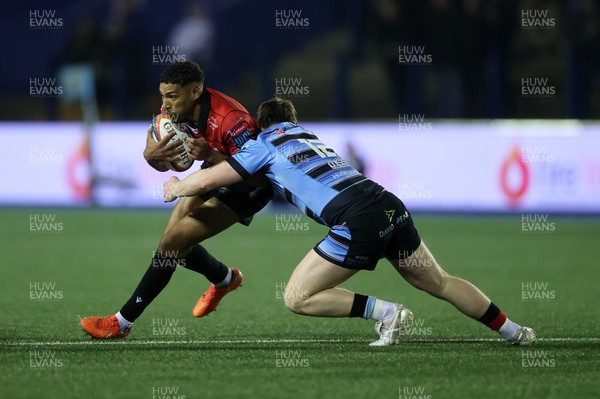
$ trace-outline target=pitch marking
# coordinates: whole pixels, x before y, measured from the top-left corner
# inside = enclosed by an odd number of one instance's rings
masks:
[[[187,345],[202,345],[209,344],[216,345],[239,344],[269,344],[292,343],[367,343],[371,340],[355,339],[267,339],[245,340],[138,340],[121,340],[115,341],[93,340],[72,341],[50,341],[12,342],[0,342],[0,346],[26,347],[27,346],[66,346],[89,345]],[[422,339],[402,341],[408,343],[464,343],[503,342],[503,340],[493,338],[457,339]],[[578,338],[562,337],[554,337],[550,338],[537,338],[541,342],[600,342],[600,337],[582,337]]]

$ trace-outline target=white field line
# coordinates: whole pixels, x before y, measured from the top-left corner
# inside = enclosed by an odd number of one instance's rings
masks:
[[[78,341],[50,341],[0,342],[0,347],[17,347],[40,346],[70,346],[93,345],[123,345],[127,346],[144,345],[203,345],[260,344],[310,343],[366,343],[372,340],[354,339],[287,339],[223,340],[112,340],[93,340],[89,339]],[[408,343],[472,343],[495,342],[502,342],[502,339],[492,338],[463,339],[457,338],[455,339],[417,339],[402,341]],[[576,338],[566,337],[554,337],[550,338],[537,338],[541,342],[600,342],[600,337],[580,337]]]

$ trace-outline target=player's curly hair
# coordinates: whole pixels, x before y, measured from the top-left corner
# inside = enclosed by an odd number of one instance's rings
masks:
[[[160,83],[180,84],[180,86],[184,86],[190,83],[199,83],[202,87],[205,79],[205,73],[199,66],[199,65],[191,61],[183,61],[179,62],[172,63],[166,70],[164,70],[160,76]]]
[[[264,102],[258,107],[257,120],[262,128],[266,128],[273,124],[285,122],[291,122],[298,125],[297,113],[293,103],[289,100],[276,97]]]

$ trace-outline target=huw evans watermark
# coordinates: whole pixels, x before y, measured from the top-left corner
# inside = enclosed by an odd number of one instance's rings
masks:
[[[59,29],[63,28],[64,24],[63,18],[58,16],[55,9],[29,9],[29,28],[38,30],[41,29]]]
[[[63,95],[64,91],[63,87],[57,84],[57,78],[35,77],[31,77],[29,80],[29,93],[30,97],[41,98],[47,98],[60,97]]]
[[[64,228],[63,222],[59,221],[56,214],[39,214],[35,213],[29,215],[29,233],[42,234],[47,233],[54,234],[58,234],[63,232]]]
[[[56,282],[29,282],[29,296],[30,300],[34,301],[53,300],[59,300],[63,299],[64,295],[63,291],[56,288]]]
[[[185,54],[181,54],[179,46],[169,45],[161,45],[157,46],[152,46],[152,65],[170,65],[176,62],[180,62],[187,61],[187,58]]]
[[[310,94],[310,90],[309,86],[303,83],[303,78],[299,77],[275,77],[275,95],[279,97],[290,98],[297,98],[308,97]]]
[[[427,121],[425,118],[425,114],[409,113],[405,113],[403,114],[399,114],[398,120],[399,126],[399,130],[405,132],[428,132],[432,130],[432,123]]]
[[[275,357],[275,367],[282,368],[305,368],[310,366],[309,359],[303,357],[300,350],[276,350]]]
[[[61,368],[65,365],[64,360],[56,356],[56,351],[50,350],[33,350],[29,352],[29,367],[33,369],[52,369]]]
[[[548,214],[521,214],[521,232],[529,234],[533,234],[537,233],[544,234],[554,233],[556,230],[556,222],[551,221]]]
[[[556,364],[554,356],[550,351],[544,350],[522,350],[521,355],[521,366],[524,368],[554,368]]]
[[[529,98],[542,98],[555,97],[556,93],[556,87],[550,83],[549,78],[529,77],[522,77],[521,80],[521,93],[522,97]]]
[[[308,291],[302,289],[301,285],[297,283],[296,284],[292,284],[284,282],[275,282],[275,300],[284,300],[286,295],[293,298],[298,299],[308,299],[310,295],[309,295]]]
[[[549,16],[549,10],[540,10],[532,9],[530,10],[521,10],[521,27],[524,29],[554,29],[556,26],[556,18]]]
[[[427,66],[432,64],[433,60],[432,54],[428,53],[425,46],[409,45],[400,45],[398,48],[398,61],[399,65],[414,66],[419,65],[423,66]]]
[[[302,215],[294,213],[285,213],[281,214],[275,214],[275,232],[288,233],[307,233],[310,228],[309,222],[303,219]]]
[[[555,290],[550,289],[548,282],[540,282],[537,281],[533,282],[521,282],[521,297],[523,301],[541,301],[552,300],[556,299],[556,294]]]
[[[176,386],[152,386],[152,399],[186,399],[189,398],[185,395],[180,393],[180,387]]]
[[[299,9],[280,9],[275,11],[275,25],[276,29],[285,29],[289,30],[294,29],[308,29],[310,26],[310,19],[303,15],[303,10]]]
[[[427,393],[424,386],[400,386],[398,392],[398,399],[432,399],[432,395]]]

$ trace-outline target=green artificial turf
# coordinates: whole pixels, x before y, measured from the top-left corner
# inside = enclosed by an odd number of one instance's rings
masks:
[[[291,232],[289,211],[258,216],[249,228],[237,225],[204,244],[223,263],[240,268],[246,277],[242,288],[226,297],[216,313],[200,320],[193,317],[190,310],[209,283],[200,275],[180,268],[164,291],[135,324],[127,340],[107,342],[92,341],[79,329],[78,316],[109,315],[120,309],[147,268],[169,213],[147,211],[40,209],[4,209],[0,211],[1,290],[0,356],[0,397],[5,398],[365,398],[576,398],[597,397],[600,372],[600,344],[598,298],[600,220],[548,217],[555,227],[553,231],[523,232],[520,215],[499,217],[462,217],[415,215],[417,228],[441,265],[450,273],[468,279],[482,289],[511,319],[535,328],[540,339],[537,347],[517,348],[496,340],[498,334],[458,313],[452,306],[411,287],[383,260],[374,272],[360,272],[342,287],[408,305],[416,315],[415,327],[400,345],[383,348],[368,348],[369,341],[376,339],[373,322],[360,319],[329,319],[298,316],[286,310],[282,298],[283,286],[299,261],[328,231],[303,216]],[[45,218],[57,224],[40,230],[34,223]]]

